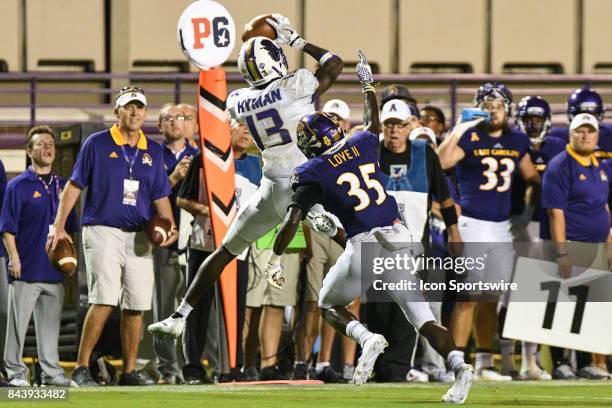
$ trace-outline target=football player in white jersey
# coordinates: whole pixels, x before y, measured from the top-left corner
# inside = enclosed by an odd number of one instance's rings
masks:
[[[302,39],[286,17],[273,13],[273,18],[267,20],[277,31],[277,38],[273,41],[265,37],[254,37],[247,40],[239,51],[238,67],[250,87],[237,90],[228,95],[227,106],[231,116],[248,127],[263,158],[263,176],[259,189],[240,210],[225,236],[222,246],[214,251],[200,267],[184,298],[175,313],[166,319],[148,326],[148,331],[157,336],[177,337],[182,333],[185,319],[207,289],[217,280],[227,264],[240,254],[252,243],[282,222],[292,198],[290,178],[293,169],[307,160],[296,144],[296,130],[299,119],[315,110],[314,99],[331,87],[343,68],[343,60],[329,51],[309,43]],[[280,44],[287,44],[304,52],[318,61],[319,65],[314,74],[306,69],[300,69],[288,75],[287,61]],[[332,236],[337,235],[337,229],[332,220],[326,216],[309,214],[309,220],[314,229]],[[273,276],[268,276],[270,285],[279,287],[283,282],[275,282]],[[323,212],[322,206],[314,212]]]

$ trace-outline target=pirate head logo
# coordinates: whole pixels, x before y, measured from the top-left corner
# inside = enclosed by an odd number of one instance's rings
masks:
[[[148,153],[144,153],[142,159],[142,163],[143,165],[147,165],[151,167],[152,167],[153,162],[151,157]]]

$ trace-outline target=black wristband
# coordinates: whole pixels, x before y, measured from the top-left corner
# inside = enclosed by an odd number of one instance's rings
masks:
[[[453,206],[442,208],[440,209],[445,225],[448,227],[452,225],[457,224],[458,220],[457,213],[454,205],[451,205]]]

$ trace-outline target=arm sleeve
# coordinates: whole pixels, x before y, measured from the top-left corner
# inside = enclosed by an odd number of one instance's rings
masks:
[[[2,207],[2,211],[0,219],[0,233],[8,232],[14,235],[18,235],[18,224],[21,208],[14,186],[16,184],[9,184],[6,190]]]
[[[91,174],[94,163],[93,162],[94,158],[92,153],[94,148],[92,138],[86,140],[78,154],[72,173],[69,179],[72,182],[82,189],[88,186],[89,184]]]
[[[289,207],[296,207],[300,208],[304,218],[306,215],[315,204],[322,200],[323,196],[323,192],[321,188],[317,185],[313,184],[305,184],[294,187],[295,193],[293,194],[292,201]]]
[[[294,73],[295,85],[294,84],[297,98],[310,97],[314,94],[320,83],[311,71],[304,69],[299,69]]]
[[[569,181],[569,177],[566,170],[568,170],[565,161],[559,162],[553,161],[544,173],[542,185],[542,208],[552,208],[566,210],[569,193],[571,187]]]
[[[426,147],[427,168],[430,187],[429,195],[433,194],[438,202],[441,202],[451,197],[450,196],[446,180],[446,179],[442,170],[440,162],[438,157],[432,148],[428,144]]]
[[[191,162],[186,175],[180,185],[177,196],[184,199],[195,200],[199,199],[199,174],[202,167],[202,157],[201,153],[196,154]]]

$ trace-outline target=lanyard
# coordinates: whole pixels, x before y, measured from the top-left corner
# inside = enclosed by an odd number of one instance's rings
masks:
[[[132,179],[132,171],[133,165],[139,152],[139,148],[136,148],[136,152],[134,154],[130,159],[124,146],[125,145],[121,145],[121,147],[124,158],[128,165],[129,171],[129,177],[131,181]]]
[[[45,189],[51,201],[52,207],[52,213],[55,217],[59,201],[59,198],[61,194],[61,189],[59,181],[58,176],[54,174],[52,174],[49,184],[46,183],[44,179],[34,172],[30,165],[30,169],[36,176],[41,183]],[[56,192],[55,197],[52,193],[50,185],[54,183]]]

